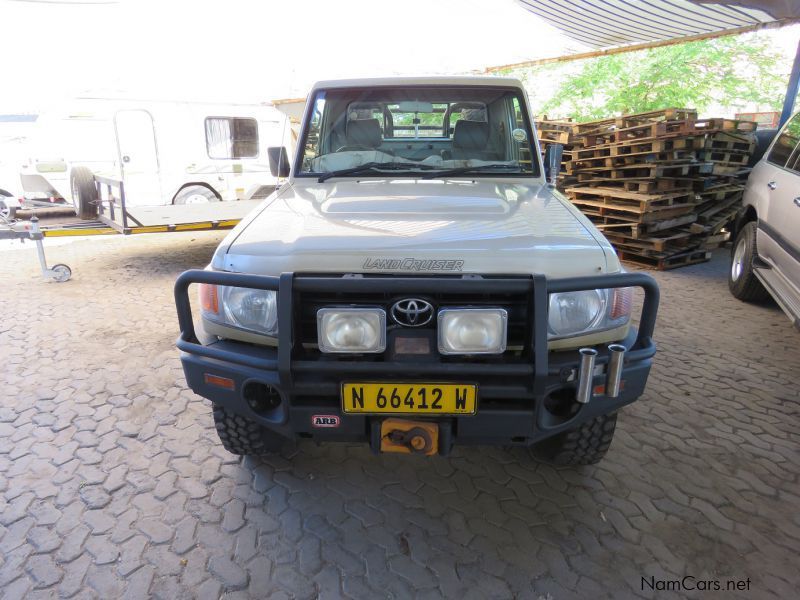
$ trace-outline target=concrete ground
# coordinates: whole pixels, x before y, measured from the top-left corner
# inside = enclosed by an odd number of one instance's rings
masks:
[[[208,404],[186,390],[174,342],[178,331],[170,288],[179,271],[205,265],[222,233],[193,233],[90,240],[50,246],[49,261],[70,263],[76,275],[68,284],[45,283],[39,278],[32,244],[0,253],[0,592],[4,598],[74,597],[245,598],[484,598],[715,597],[699,591],[675,592],[676,581],[698,588],[733,582],[750,589],[733,595],[752,598],[790,598],[800,589],[800,457],[798,453],[800,337],[775,305],[749,306],[730,297],[725,284],[727,253],[719,251],[712,262],[655,275],[662,286],[662,306],[656,336],[660,348],[645,396],[621,413],[616,437],[607,458],[598,466],[575,469],[537,463],[521,450],[458,447],[450,457],[425,459],[373,455],[363,446],[302,444],[278,457],[242,461],[224,451],[216,438]]]

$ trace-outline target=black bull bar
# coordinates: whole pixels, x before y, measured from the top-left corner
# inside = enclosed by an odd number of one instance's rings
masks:
[[[539,403],[552,388],[554,380],[566,381],[569,373],[577,373],[579,357],[577,352],[548,352],[547,326],[548,294],[592,289],[638,287],[644,291],[639,326],[626,339],[625,366],[640,365],[640,372],[646,380],[650,362],[656,351],[653,336],[659,302],[659,290],[654,278],[644,273],[626,273],[553,279],[544,276],[483,278],[475,277],[404,276],[372,277],[312,276],[284,273],[277,277],[192,269],[181,274],[176,281],[174,291],[180,329],[177,348],[194,360],[209,359],[207,363],[221,366],[227,364],[245,370],[272,372],[282,393],[289,399],[295,394],[329,394],[338,389],[339,382],[310,382],[306,376],[314,375],[334,379],[353,376],[379,378],[388,376],[413,377],[432,375],[448,379],[479,374],[497,378],[508,378],[507,389],[496,392],[509,397],[518,391],[520,398],[532,398]],[[316,360],[295,357],[294,308],[295,293],[368,293],[377,291],[389,294],[430,294],[449,292],[463,294],[528,294],[531,299],[530,347],[525,360],[485,363],[425,360],[401,361],[363,361]],[[205,345],[199,341],[194,325],[188,291],[191,283],[200,283],[277,291],[278,329],[277,348],[263,348],[232,342],[222,342]],[[568,427],[537,418],[537,426],[550,436]],[[289,406],[280,419],[268,424],[288,434]],[[581,421],[603,411],[600,407],[586,405]],[[609,359],[609,353],[601,352],[596,359],[596,365],[605,365]],[[527,392],[513,382],[530,381]],[[617,407],[635,400],[629,397],[618,401]],[[485,386],[487,394],[502,387]]]

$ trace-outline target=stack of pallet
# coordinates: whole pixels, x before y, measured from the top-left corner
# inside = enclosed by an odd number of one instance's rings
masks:
[[[577,179],[568,172],[568,167],[571,163],[574,152],[580,148],[581,142],[574,131],[577,124],[568,120],[549,120],[545,117],[534,121],[543,158],[549,144],[560,144],[563,148],[562,164],[557,183],[560,190],[577,183]]]
[[[741,177],[755,144],[752,133],[757,126],[755,122],[724,119],[698,119],[696,111],[685,109],[666,109],[585,123],[574,123],[571,130],[573,149],[563,167],[564,177],[573,177],[576,183],[564,187],[570,200],[592,219],[615,246],[622,259],[663,269],[701,262],[710,258],[710,250],[724,243],[728,234],[722,231],[739,207],[743,188]]]

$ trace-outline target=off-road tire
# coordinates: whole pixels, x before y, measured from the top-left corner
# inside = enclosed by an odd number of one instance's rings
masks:
[[[747,302],[758,302],[768,300],[769,294],[755,274],[753,268],[753,263],[757,255],[757,242],[756,233],[758,224],[754,221],[750,221],[742,226],[731,248],[731,267],[728,271],[728,284],[731,294],[739,300]],[[740,242],[745,244],[744,255],[742,259],[741,271],[737,279],[733,278],[733,267]]]
[[[76,167],[72,169],[70,177],[70,183],[76,214],[81,220],[96,220],[98,213],[98,197],[93,175],[91,171],[85,167]]]
[[[273,453],[280,450],[286,441],[286,439],[255,422],[247,418],[229,411],[216,403],[213,407],[213,414],[216,430],[223,447],[233,454],[245,456],[250,455],[256,456]]]
[[[572,466],[587,465],[598,463],[605,455],[609,448],[613,438],[617,419],[617,413],[612,413],[596,417],[574,429],[556,435],[534,446],[533,451],[535,456],[557,465],[568,465]]]

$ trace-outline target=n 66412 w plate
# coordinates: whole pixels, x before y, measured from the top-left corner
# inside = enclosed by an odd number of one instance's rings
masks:
[[[451,415],[474,415],[477,408],[477,385],[473,384],[439,383],[360,382],[342,384],[342,410],[346,413],[376,414]]]

